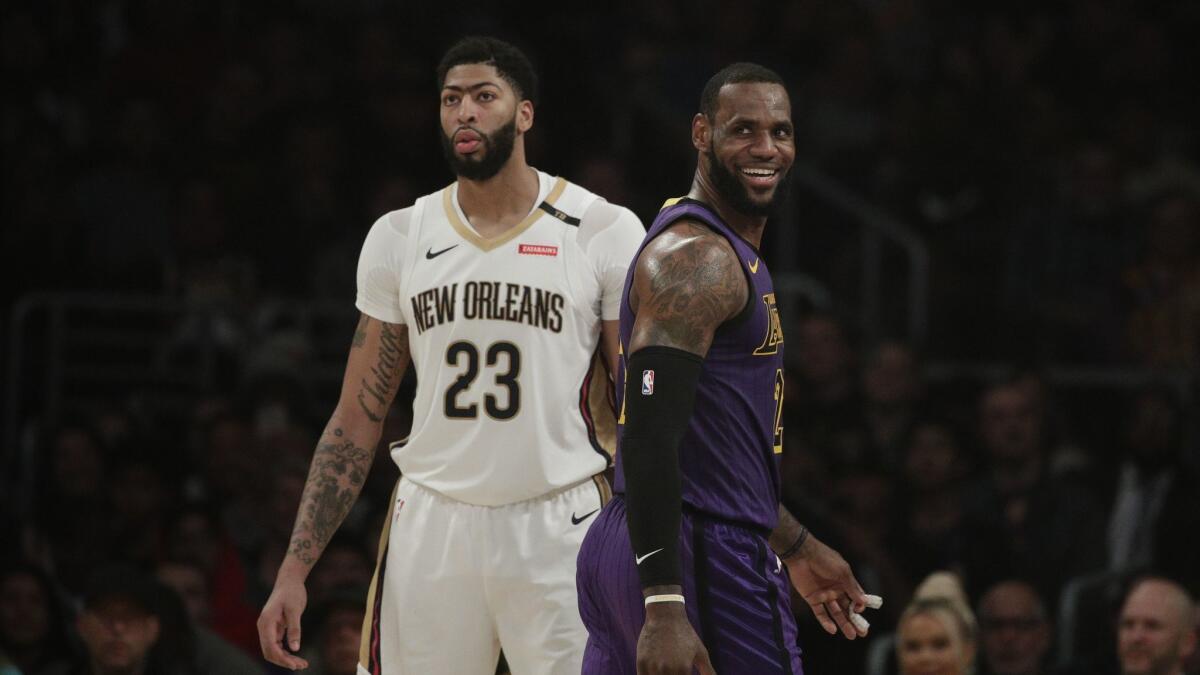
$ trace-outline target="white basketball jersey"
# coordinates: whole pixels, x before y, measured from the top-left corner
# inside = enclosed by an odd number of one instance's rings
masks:
[[[392,456],[406,478],[455,499],[489,507],[529,499],[587,479],[605,468],[610,456],[596,436],[597,410],[611,411],[607,400],[596,401],[594,368],[602,319],[616,320],[626,270],[645,232],[629,210],[611,205],[582,188],[539,172],[540,191],[535,207],[525,219],[499,237],[484,239],[472,229],[457,202],[457,183],[417,200],[412,207],[383,216],[367,237],[359,265],[358,309],[379,320],[407,325],[412,361],[418,375],[412,427],[407,443],[393,445]]]

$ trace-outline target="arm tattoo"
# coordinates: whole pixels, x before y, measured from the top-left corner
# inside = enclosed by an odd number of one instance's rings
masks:
[[[723,238],[705,227],[683,222],[669,231],[673,239],[662,241],[663,245],[645,252],[638,262],[640,277],[638,314],[635,344],[672,346],[702,355],[707,353],[714,332],[722,323],[734,316],[745,306],[748,291],[744,275],[735,254]]]
[[[365,314],[361,315],[354,334],[352,344],[352,349],[360,348],[365,344],[366,334],[366,329],[369,322],[369,318]]]
[[[371,367],[371,376],[362,380],[357,399],[363,411],[371,421],[378,423],[383,420],[399,385],[408,357],[409,346],[406,326],[381,323],[380,342],[377,363]]]
[[[316,449],[305,487],[289,551],[306,565],[313,565],[352,506],[363,486],[374,455],[374,451],[357,445],[354,441],[347,438],[340,427],[326,430]]]

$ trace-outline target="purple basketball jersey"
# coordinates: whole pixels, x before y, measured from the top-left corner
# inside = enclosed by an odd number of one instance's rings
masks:
[[[718,328],[703,364],[694,410],[679,449],[683,503],[697,511],[726,520],[770,530],[776,525],[780,492],[779,461],[782,445],[781,413],[783,401],[783,337],[771,277],[757,250],[732,230],[704,203],[687,198],[671,202],[660,211],[639,250],[679,219],[701,222],[726,238],[740,259],[751,293],[745,311]],[[636,265],[631,264],[625,285],[620,317],[621,366],[618,370],[617,405],[623,416],[625,396],[639,396],[647,387],[672,386],[670,382],[654,381],[654,373],[626,373],[634,318],[628,300]],[[614,491],[624,493],[622,454],[618,449]]]

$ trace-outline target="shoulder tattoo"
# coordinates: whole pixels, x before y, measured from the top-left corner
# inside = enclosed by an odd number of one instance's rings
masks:
[[[734,251],[724,238],[702,225],[684,222],[673,227],[645,249],[638,261],[638,322],[649,331],[645,336],[650,344],[671,346],[701,354],[706,352],[717,327],[740,312],[745,305],[748,290],[744,274]]]

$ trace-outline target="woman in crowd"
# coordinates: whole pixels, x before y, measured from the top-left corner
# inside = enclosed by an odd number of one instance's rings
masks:
[[[948,573],[940,572],[931,575],[918,587],[913,600],[901,615],[897,631],[896,648],[901,675],[970,675],[974,671],[976,623],[957,578]]]
[[[66,615],[52,579],[38,567],[22,563],[5,566],[0,573],[0,651],[22,675],[62,675],[70,668],[75,651],[66,622]]]

